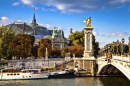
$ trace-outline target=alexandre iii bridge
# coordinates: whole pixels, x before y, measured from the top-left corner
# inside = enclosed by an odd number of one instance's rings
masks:
[[[97,76],[100,75],[121,75],[125,76],[124,75],[130,80],[130,36],[129,39],[129,44],[128,42],[129,49],[129,53],[124,52],[124,40],[125,42],[124,38],[122,39],[120,43],[119,43],[118,39],[117,42],[112,42],[114,43],[110,44],[107,45],[99,51],[99,55],[97,59],[98,68],[97,72]],[[114,44],[116,43],[116,45]],[[120,48],[120,52],[119,50]]]
[[[90,73],[91,76],[97,75],[95,76],[110,76],[114,75],[115,76],[126,76],[130,81],[130,36],[129,39],[129,44],[128,42],[129,50],[129,54],[127,50],[127,52],[125,52],[125,47],[126,49],[124,42],[125,41],[124,38],[123,38],[120,43],[117,39],[117,42],[114,42],[105,46],[104,48],[100,49],[99,54],[97,59],[95,58],[94,58],[93,54],[94,50],[92,48],[92,30],[95,29],[91,27],[91,17],[89,18],[87,18],[83,21],[86,22],[86,27],[84,29],[85,38],[83,39],[85,40],[84,43],[84,48],[85,46],[84,53],[84,57],[81,58],[73,57],[74,64],[73,67],[74,69],[74,66],[78,64],[78,67],[82,69],[86,70],[86,75],[87,77]],[[82,74],[84,73],[76,72],[78,73]],[[85,75],[85,74],[83,75],[84,77]]]

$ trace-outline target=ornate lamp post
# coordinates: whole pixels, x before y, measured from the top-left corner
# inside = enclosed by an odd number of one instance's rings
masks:
[[[99,56],[101,56],[100,51],[99,49],[98,52]]]
[[[111,49],[110,44],[108,44],[108,48],[107,59],[108,63],[110,63],[111,55]]]
[[[101,49],[102,53],[102,57],[103,55],[103,48]]]
[[[107,46],[104,46],[106,55],[107,55]]]
[[[118,46],[119,48],[119,40],[117,40],[117,55],[119,55]]]
[[[108,44],[108,52],[110,52],[110,44]]]
[[[124,55],[124,41],[125,41],[123,37],[121,41],[122,41],[122,43],[121,47],[122,47],[121,55]]]
[[[103,47],[103,57],[105,53],[105,49]]]
[[[115,54],[114,52],[114,48],[115,44],[114,46],[115,42],[113,40],[113,54]]]
[[[130,54],[130,37],[128,38],[129,40],[129,44],[128,42],[129,50],[129,56]]]
[[[106,54],[108,51],[108,46],[106,44]]]

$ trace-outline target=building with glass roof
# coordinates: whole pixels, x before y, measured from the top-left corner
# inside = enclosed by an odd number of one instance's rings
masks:
[[[52,48],[58,48],[58,49],[67,47],[68,41],[64,36],[64,34],[63,30],[56,30],[56,28],[52,29],[54,30],[49,30],[45,27],[41,26],[36,23],[35,14],[33,16],[32,23],[30,25],[25,22],[15,22],[12,24],[7,25],[8,29],[12,29],[11,28],[15,31],[16,34],[29,34],[34,36],[35,37],[35,41],[34,45],[38,45],[41,38],[44,38],[49,36],[52,41]]]
[[[36,23],[35,14],[33,16],[32,23],[30,25],[25,22],[15,22],[12,24],[7,25],[9,30],[10,29],[12,28],[15,32],[17,34],[22,34],[20,33],[27,34],[36,35],[40,35],[42,39],[43,37],[49,35],[47,36],[52,36],[52,31],[54,30],[49,30],[45,27],[41,26]]]

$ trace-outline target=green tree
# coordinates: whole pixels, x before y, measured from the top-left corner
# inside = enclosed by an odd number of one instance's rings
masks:
[[[45,54],[46,48],[47,46],[48,55],[50,55],[51,47],[51,40],[48,38],[43,38],[45,39],[40,39],[40,45],[38,49],[38,56],[45,57]]]
[[[69,38],[70,39],[70,43],[69,46],[83,46],[84,48],[84,30],[80,31],[77,31],[72,34]],[[99,47],[99,43],[95,41],[95,37],[93,34],[92,39],[92,41],[94,53],[94,55],[96,58],[98,54],[98,50],[101,49]],[[73,52],[77,52],[73,50],[76,50],[70,47],[70,49],[73,49],[71,50],[73,54]]]
[[[98,58],[97,57],[99,49],[100,51],[99,45],[98,41],[97,43],[95,37],[93,34],[92,38],[92,42],[93,46],[91,47],[93,47],[94,57]]]
[[[9,59],[13,59],[12,58],[14,55],[14,50],[12,48],[12,44],[14,40],[14,36],[15,34],[12,29],[8,30],[7,27],[8,26],[3,26],[3,24],[1,28],[0,26],[0,58],[3,58],[7,60]]]
[[[78,46],[79,45],[84,46],[84,31],[83,30],[81,31],[77,31],[74,33],[69,37],[70,41],[69,47],[70,46]]]

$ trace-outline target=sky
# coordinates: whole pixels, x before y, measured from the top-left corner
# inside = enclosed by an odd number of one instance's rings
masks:
[[[87,18],[92,17],[91,26],[94,28],[93,33],[95,36],[97,42],[99,42],[99,44],[100,48],[104,47],[105,44],[111,43],[118,40],[121,41],[122,38],[126,39],[125,40],[125,44],[128,44],[129,41],[128,38],[130,35],[130,0],[0,0],[0,26],[10,24],[14,22],[25,22],[29,24],[32,22],[33,14],[35,13],[36,20],[38,24],[48,28],[48,29],[52,29],[55,27],[57,27],[59,29],[63,29],[65,37],[68,38],[70,30],[70,28],[72,28],[74,32],[78,30],[78,31],[82,31],[83,29],[86,25],[86,24],[82,22]],[[36,11],[34,11],[34,8],[36,8]]]

